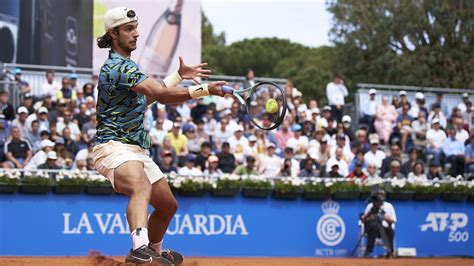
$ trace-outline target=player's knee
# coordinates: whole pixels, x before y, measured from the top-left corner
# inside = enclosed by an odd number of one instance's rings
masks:
[[[138,182],[133,183],[131,187],[130,188],[131,191],[130,191],[132,195],[142,195],[149,198],[151,197],[152,187],[149,181],[147,180],[143,180]]]

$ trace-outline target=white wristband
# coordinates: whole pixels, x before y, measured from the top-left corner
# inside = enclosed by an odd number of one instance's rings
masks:
[[[194,99],[203,97],[211,95],[210,94],[208,88],[208,84],[202,84],[200,85],[189,86],[188,88],[188,91],[191,97]]]
[[[177,70],[170,75],[164,79],[163,80],[164,85],[167,87],[176,87],[182,80],[181,76],[179,74]]]

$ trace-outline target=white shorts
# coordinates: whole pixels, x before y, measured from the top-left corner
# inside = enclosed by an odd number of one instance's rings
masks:
[[[152,159],[148,156],[143,148],[137,145],[125,144],[113,140],[106,143],[97,145],[93,149],[93,162],[96,169],[100,174],[109,179],[114,188],[114,169],[118,167],[122,164],[129,161],[139,161],[143,163],[145,172],[151,184],[152,184],[164,177],[163,173]]]

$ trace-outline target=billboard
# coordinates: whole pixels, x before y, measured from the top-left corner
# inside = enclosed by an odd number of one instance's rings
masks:
[[[131,58],[139,65],[141,71],[149,75],[154,74],[164,75],[178,69],[179,64],[178,56],[182,56],[187,64],[192,65],[200,62],[201,48],[201,18],[200,1],[196,0],[139,0],[135,1],[115,0],[94,0],[94,31],[93,66],[94,70],[99,70],[108,56],[108,49],[102,49],[98,48],[95,40],[104,34],[104,25],[103,16],[108,9],[116,7],[127,7],[135,11],[138,17],[140,35],[138,39],[137,48],[132,54]]]

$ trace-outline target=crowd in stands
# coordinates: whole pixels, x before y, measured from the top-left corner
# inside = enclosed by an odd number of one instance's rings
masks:
[[[263,131],[253,127],[245,113],[244,107],[230,95],[219,97],[211,96],[176,105],[153,104],[147,110],[144,123],[151,140],[150,155],[165,174],[174,172],[180,175],[208,175],[216,177],[224,174],[307,177],[346,177],[366,179],[383,178],[404,178],[425,179],[442,178],[446,175],[472,177],[474,173],[474,112],[468,94],[463,94],[458,107],[448,111],[441,93],[437,94],[437,101],[431,106],[425,106],[424,95],[420,91],[416,95],[416,102],[408,102],[406,91],[400,91],[398,97],[383,97],[381,102],[376,101],[377,90],[371,88],[369,105],[361,106],[363,115],[360,121],[354,121],[342,112],[348,92],[341,77],[337,76],[327,85],[328,105],[320,107],[318,101],[303,98],[303,94],[288,81],[285,90],[288,100],[288,114],[279,128],[273,131]],[[75,73],[61,79],[61,84],[54,83],[54,72],[50,71],[46,73],[41,95],[31,95],[28,83],[21,79],[21,70],[16,70],[15,74],[21,97],[21,106],[14,107],[10,104],[8,91],[0,91],[0,161],[3,168],[16,168],[28,170],[43,169],[71,169],[94,170],[91,155],[97,123],[95,106],[97,94],[97,76],[93,76],[90,83],[78,84]],[[253,70],[248,70],[245,87],[255,84]],[[240,88],[244,84],[235,84],[235,88]]]

